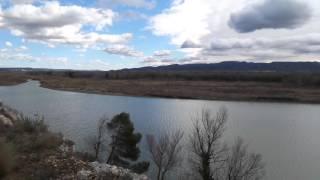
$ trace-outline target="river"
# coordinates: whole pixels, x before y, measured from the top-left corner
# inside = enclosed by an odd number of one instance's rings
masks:
[[[170,99],[106,95],[102,95],[81,93],[53,90],[40,87],[38,81],[30,81],[26,83],[14,86],[0,86],[0,101],[30,116],[37,114],[42,115],[52,131],[63,133],[66,137],[76,142],[78,151],[87,149],[85,139],[95,133],[97,121],[103,116],[111,117],[119,112],[128,112],[135,125],[136,129],[144,135],[149,134],[157,135],[164,131],[182,129],[185,133],[187,138],[192,126],[192,117],[197,116],[204,107],[214,112],[223,106],[227,108],[229,116],[227,127],[223,140],[229,144],[233,142],[238,136],[242,137],[248,145],[250,151],[261,153],[266,164],[266,179],[271,180],[318,180],[320,176],[320,105],[284,103],[250,102],[215,101]],[[144,139],[141,146],[143,154],[147,154],[144,147]]]

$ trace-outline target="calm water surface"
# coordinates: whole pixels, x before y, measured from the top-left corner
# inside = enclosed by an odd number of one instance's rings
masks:
[[[187,135],[192,125],[192,118],[201,112],[201,108],[208,108],[214,111],[218,110],[221,105],[227,107],[229,112],[229,118],[224,139],[227,143],[232,143],[237,136],[241,136],[249,146],[249,150],[261,153],[266,164],[266,179],[271,180],[320,180],[320,105],[273,103],[231,102],[219,101],[187,100],[152,98],[117,96],[102,95],[68,92],[52,90],[39,87],[39,83],[35,81],[30,82],[14,86],[0,87],[0,100],[6,104],[28,115],[40,114],[44,116],[51,130],[58,132],[62,132],[66,137],[71,139],[77,143],[77,147],[80,151],[86,149],[85,138],[95,133],[97,120],[104,115],[111,117],[116,114],[124,111],[130,113],[131,117],[134,122],[136,129],[143,134],[158,134],[162,131],[170,129],[182,128]]]

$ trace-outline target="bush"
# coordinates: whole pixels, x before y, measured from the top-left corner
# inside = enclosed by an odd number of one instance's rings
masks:
[[[33,141],[28,142],[30,143],[29,149],[32,151],[37,151],[46,150],[55,149],[59,147],[62,143],[63,142],[62,138],[63,137],[58,134],[50,133],[45,133],[38,136],[36,136]]]
[[[42,117],[36,116],[35,118],[31,118],[22,116],[15,124],[16,125],[5,134],[8,140],[16,145],[19,152],[29,152],[47,150],[58,148],[62,143],[63,139],[61,134],[53,133],[49,132],[47,125],[46,126]]]
[[[47,125],[45,125],[43,117],[37,116],[33,119],[28,117],[24,117],[24,115],[17,123],[15,127],[16,130],[22,132],[23,132],[31,134],[36,134],[43,133],[48,131],[48,129]]]
[[[13,145],[6,142],[5,141],[4,139],[0,139],[0,179],[6,176],[12,169],[14,165],[14,150]]]

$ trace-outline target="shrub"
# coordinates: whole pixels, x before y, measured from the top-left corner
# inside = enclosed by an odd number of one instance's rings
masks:
[[[20,121],[17,121],[16,128],[15,126],[16,130],[27,133],[33,134],[33,133],[37,134],[47,132],[48,130],[48,129],[47,125],[45,125],[43,117],[37,116],[33,119],[28,117],[23,116]]]
[[[88,162],[92,162],[96,161],[96,160],[95,156],[87,152],[75,152],[75,154],[74,154],[76,158],[78,158],[83,161]]]
[[[29,142],[30,144],[30,150],[35,151],[55,149],[59,147],[62,144],[63,140],[61,135],[52,133],[44,133],[40,135],[35,137],[34,140]]]
[[[47,150],[58,148],[62,143],[63,139],[61,134],[53,133],[49,132],[47,125],[46,126],[42,117],[37,116],[33,118],[22,116],[15,124],[13,128],[7,131],[6,136],[8,140],[16,145],[19,152],[29,152]]]

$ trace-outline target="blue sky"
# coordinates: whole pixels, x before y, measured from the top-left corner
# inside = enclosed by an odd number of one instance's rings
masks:
[[[95,69],[104,70],[173,64],[196,63],[210,63],[224,61],[246,61],[259,62],[282,61],[320,61],[320,2],[316,0],[223,0],[170,0],[166,1],[154,0],[25,0],[0,0],[1,5],[0,14],[0,67],[23,67],[69,69]]]

